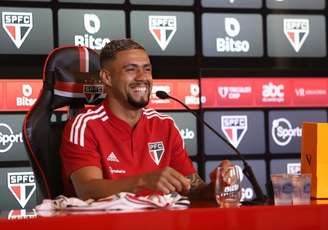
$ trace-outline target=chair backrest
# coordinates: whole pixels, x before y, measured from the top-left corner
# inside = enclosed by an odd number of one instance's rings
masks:
[[[76,111],[84,107],[85,104],[99,104],[105,96],[104,87],[99,78],[98,73],[100,68],[99,59],[99,55],[94,51],[86,47],[70,46],[54,49],[47,57],[43,70],[43,86],[38,98],[30,111],[26,114],[23,125],[23,138],[32,166],[37,181],[40,187],[42,198],[54,198],[58,195],[63,194],[63,189],[61,167],[59,152],[62,134],[66,121],[59,118],[63,111]],[[63,107],[62,112],[58,112],[58,109]]]

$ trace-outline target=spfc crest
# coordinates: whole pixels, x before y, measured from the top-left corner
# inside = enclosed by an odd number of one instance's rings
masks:
[[[24,209],[18,209],[14,210],[11,210],[8,214],[8,218],[9,220],[22,219],[28,219],[35,218],[37,217],[37,213],[36,213],[35,209],[33,209],[30,211],[28,211]]]
[[[2,12],[2,25],[4,29],[10,38],[16,46],[19,49],[27,37],[33,27],[33,20],[32,13],[20,12]]]
[[[104,85],[100,84],[96,85],[89,85],[85,84],[84,86],[83,84],[83,92],[85,96],[86,101],[91,104],[95,102],[99,99],[103,99],[106,95],[104,93]]]
[[[164,146],[162,141],[158,142],[154,142],[148,143],[148,147],[149,153],[153,161],[154,161],[158,166],[160,162],[162,157],[163,157],[165,151]]]
[[[247,116],[243,115],[232,115],[230,116],[221,116],[221,127],[222,131],[230,143],[231,143],[236,149],[244,136],[248,128],[247,123]]]
[[[293,47],[296,52],[299,52],[309,33],[309,19],[284,19],[283,21],[284,33],[290,43]]]
[[[173,37],[177,29],[177,21],[176,16],[149,16],[149,30],[162,50],[163,52]]]
[[[34,192],[36,188],[36,186],[33,172],[15,172],[11,173],[7,173],[7,184],[9,189],[19,203],[22,208],[24,208],[27,203],[30,199]]]

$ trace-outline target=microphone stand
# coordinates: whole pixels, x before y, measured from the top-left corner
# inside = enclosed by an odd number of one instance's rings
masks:
[[[250,202],[245,202],[243,203],[256,204],[262,204],[266,202],[266,197],[263,192],[257,181],[255,176],[251,167],[247,162],[244,157],[239,151],[237,148],[236,148],[219,133],[213,128],[205,121],[200,118],[198,114],[190,109],[189,107],[179,100],[171,96],[165,92],[163,91],[156,91],[156,96],[162,99],[170,98],[171,99],[179,103],[196,117],[198,121],[202,123],[221,139],[223,141],[234,151],[243,164],[243,172],[250,182],[253,188],[255,193],[256,199]]]

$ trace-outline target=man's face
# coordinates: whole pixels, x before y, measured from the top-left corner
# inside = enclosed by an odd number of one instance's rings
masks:
[[[111,84],[109,87],[110,93],[112,98],[117,100],[122,103],[137,109],[143,108],[149,103],[149,99],[152,87],[152,71],[151,64],[149,58],[147,54],[144,50],[140,49],[132,49],[118,52],[115,59],[109,63],[109,67],[111,78]]]

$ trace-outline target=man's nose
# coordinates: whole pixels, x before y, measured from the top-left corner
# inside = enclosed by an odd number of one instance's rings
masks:
[[[148,80],[150,78],[149,73],[145,70],[141,69],[137,71],[136,80]]]

